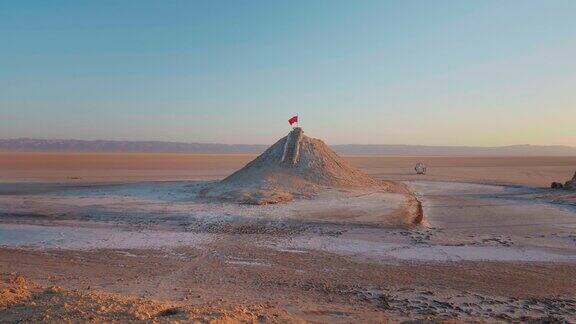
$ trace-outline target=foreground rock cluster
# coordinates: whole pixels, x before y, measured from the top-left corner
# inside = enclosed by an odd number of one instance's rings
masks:
[[[572,179],[568,181],[563,184],[558,182],[554,182],[551,184],[551,188],[554,189],[555,189],[576,190],[576,171]]]
[[[71,290],[56,286],[45,287],[32,282],[17,274],[0,274],[0,323],[137,323],[246,323],[267,322],[300,323],[305,322],[291,316],[284,310],[278,309],[268,304],[246,305],[227,305],[215,303],[210,303],[193,306],[187,306],[172,302],[163,302],[144,298],[140,298],[89,290]]]

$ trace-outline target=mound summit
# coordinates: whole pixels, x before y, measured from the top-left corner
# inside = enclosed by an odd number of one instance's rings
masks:
[[[378,187],[384,190],[390,190],[385,182],[374,179],[352,166],[333,151],[321,140],[307,137],[301,127],[296,127],[289,134],[278,141],[270,147],[263,153],[244,167],[221,181],[211,185],[201,191],[202,197],[218,199],[250,204],[268,204],[291,201],[296,197],[312,197],[320,188],[347,188]]]

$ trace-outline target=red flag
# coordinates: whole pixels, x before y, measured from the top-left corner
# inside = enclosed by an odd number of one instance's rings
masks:
[[[298,117],[297,115],[292,117],[288,120],[288,121],[290,125],[294,125],[293,124],[298,122]]]

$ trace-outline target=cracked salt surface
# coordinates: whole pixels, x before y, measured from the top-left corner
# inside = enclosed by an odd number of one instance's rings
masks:
[[[135,249],[162,248],[184,246],[198,246],[209,243],[211,239],[211,234],[180,232],[145,231],[126,231],[114,228],[99,228],[56,226],[22,225],[18,224],[0,224],[0,246],[13,248],[54,249],[86,250],[99,249]]]
[[[576,262],[576,254],[559,254],[535,249],[504,247],[478,246],[419,245],[415,245],[396,243],[368,241],[329,237],[307,237],[303,236],[280,241],[270,246],[280,251],[287,249],[298,249],[322,251],[345,255],[359,256],[382,261],[387,261],[395,259],[404,260],[429,261],[512,261],[535,262]]]
[[[246,219],[314,221],[317,227],[323,221],[367,222],[380,224],[394,224],[395,218],[390,216],[403,202],[400,196],[388,193],[328,191],[311,200],[299,200],[287,205],[247,206],[232,204],[208,203],[193,200],[198,185],[185,182],[165,182],[74,188],[56,192],[33,195],[5,195],[0,197],[0,208],[4,213],[39,214],[53,215],[53,218],[37,218],[32,221],[50,223],[52,219],[59,220],[61,213],[69,212],[81,219],[96,221],[87,226],[41,226],[37,224],[0,224],[0,246],[45,249],[131,249],[164,248],[183,246],[199,246],[210,242],[214,234],[180,231],[182,226],[165,227],[170,221],[185,225],[204,224],[220,226],[230,223],[243,225]],[[574,230],[575,213],[553,205],[516,200],[515,195],[530,189],[478,184],[435,182],[409,182],[422,198],[426,216],[432,225],[427,231],[432,237],[416,244],[388,235],[396,232],[378,229],[378,241],[350,236],[351,232],[339,237],[316,235],[302,235],[277,241],[272,247],[279,252],[304,253],[316,250],[379,260],[459,261],[467,260],[550,262],[575,262],[574,241],[567,238]],[[158,223],[157,230],[131,231],[109,226],[110,222],[100,223],[105,226],[93,227],[100,220],[108,221],[108,214],[117,215],[109,219],[129,228],[132,224],[153,227]],[[503,236],[511,246],[486,246],[486,239],[491,242]],[[275,224],[257,223],[265,227]],[[177,231],[166,231],[167,227]]]
[[[317,219],[321,215],[331,215],[345,210],[348,217],[355,217],[357,221],[365,221],[367,217],[375,214],[379,223],[394,224],[398,222],[397,217],[385,217],[386,214],[392,214],[404,204],[404,196],[394,193],[354,190],[348,192],[337,190],[329,190],[319,193],[315,199],[301,199],[288,204],[256,206],[227,203],[206,202],[195,198],[201,183],[191,183],[182,181],[155,183],[151,182],[116,185],[108,185],[62,188],[49,193],[35,194],[0,195],[0,212],[5,214],[20,215],[40,215],[58,218],[62,215],[73,215],[77,218],[99,221],[120,221],[130,223],[137,223],[141,220],[155,219],[159,220],[176,219],[182,221],[205,221],[209,223],[235,220],[239,218],[262,218],[267,220],[302,219],[312,213]]]

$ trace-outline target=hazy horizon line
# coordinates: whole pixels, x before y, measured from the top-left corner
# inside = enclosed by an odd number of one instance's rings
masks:
[[[88,142],[110,142],[141,143],[155,143],[178,144],[224,145],[231,146],[270,146],[275,142],[267,143],[233,143],[211,142],[163,140],[142,139],[144,140],[122,139],[89,139],[67,138],[49,138],[27,137],[9,137],[7,138],[0,138],[0,141],[16,141],[20,140],[41,141],[65,141]],[[399,144],[381,143],[375,144],[359,143],[355,142],[339,144],[330,144],[327,142],[329,146],[410,146],[414,147],[459,148],[495,148],[518,147],[526,146],[535,147],[559,147],[576,149],[576,146],[561,144],[534,144],[526,143],[502,145],[493,145],[489,146],[477,145],[445,145],[409,144]]]

